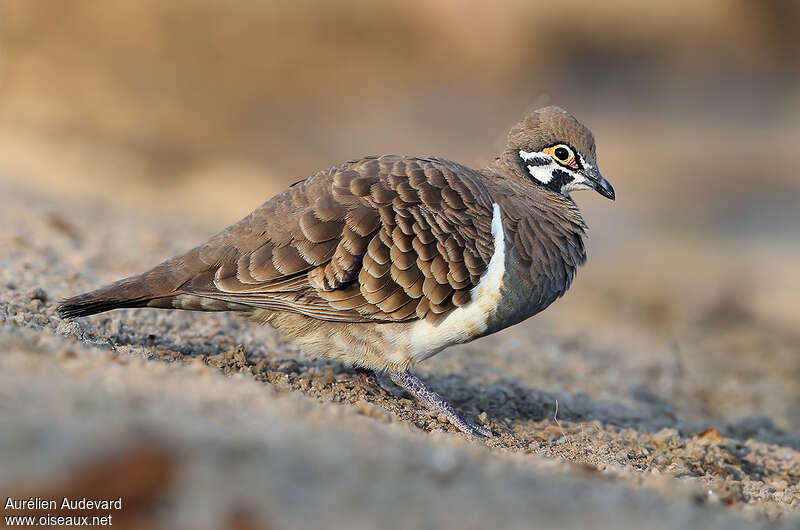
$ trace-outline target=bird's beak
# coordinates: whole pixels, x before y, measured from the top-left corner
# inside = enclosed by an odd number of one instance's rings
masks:
[[[602,175],[597,169],[592,167],[584,170],[583,174],[599,194],[609,199],[614,200],[615,198],[615,192],[613,186]]]

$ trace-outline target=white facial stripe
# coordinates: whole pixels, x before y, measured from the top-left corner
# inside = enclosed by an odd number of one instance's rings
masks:
[[[519,154],[522,159],[526,161],[529,161],[533,160],[551,162],[552,158],[548,155],[542,153],[534,152],[527,152],[523,150],[519,150]]]
[[[548,184],[552,179],[552,172],[549,166],[534,166],[528,165],[527,167],[529,172],[535,179],[544,184]]]
[[[552,179],[552,167],[556,165],[552,157],[546,154],[534,152],[533,153],[520,150],[519,153],[520,157],[525,161],[532,162],[532,164],[526,166],[531,176],[543,184],[548,184]]]
[[[577,157],[578,157],[582,166],[583,167],[587,169],[591,169],[595,167],[591,164],[587,163],[580,153],[577,153]]]
[[[572,177],[571,181],[563,185],[560,190],[563,195],[568,196],[570,192],[578,190],[593,189],[586,178],[580,173],[562,165],[557,163],[550,155],[534,152],[528,152],[520,150],[519,155],[525,162],[533,162],[526,167],[533,178],[545,185],[549,184],[553,178],[553,169],[557,168],[568,173]],[[576,152],[576,156],[584,168],[590,169],[594,167],[585,161],[581,154]]]

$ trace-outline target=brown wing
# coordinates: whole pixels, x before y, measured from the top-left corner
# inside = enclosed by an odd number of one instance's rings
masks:
[[[192,250],[182,258],[182,265],[193,273],[177,292],[273,310],[292,311],[323,320],[358,322],[373,321],[399,321],[421,318],[437,320],[439,316],[470,301],[470,292],[486,269],[494,249],[491,231],[492,201],[477,171],[439,158],[422,159],[387,155],[348,162],[298,182],[205,244]]]

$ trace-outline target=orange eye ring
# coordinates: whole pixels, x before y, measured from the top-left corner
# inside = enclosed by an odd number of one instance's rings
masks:
[[[578,169],[578,165],[575,153],[567,144],[558,144],[544,149],[542,152],[549,155],[555,159],[558,163],[573,169]]]

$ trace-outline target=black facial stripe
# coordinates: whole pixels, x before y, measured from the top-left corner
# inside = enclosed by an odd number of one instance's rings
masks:
[[[538,166],[545,166],[551,163],[549,159],[545,157],[536,157],[525,161],[525,165]]]
[[[563,186],[569,183],[573,180],[573,176],[567,172],[561,169],[556,168],[552,172],[553,177],[547,186],[556,191],[560,192]]]
[[[519,166],[521,173],[526,175],[532,180],[536,180],[530,173],[528,166],[537,166],[538,164],[533,162],[538,161],[538,157],[534,158],[529,161],[522,158],[520,155],[516,160]]]
[[[522,170],[530,179],[534,183],[558,193],[561,193],[562,188],[566,185],[572,182],[575,178],[572,172],[575,169],[570,166],[568,171],[557,167],[551,171],[551,178],[549,182],[544,183],[533,176],[527,166],[536,167],[540,167],[547,166],[554,162],[565,167],[558,159],[554,157],[542,156],[532,157],[528,160],[524,159],[521,155],[517,158],[517,162]],[[583,169],[583,165],[577,151],[573,150],[575,155],[574,159],[579,169]]]

